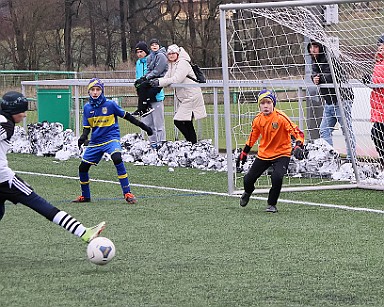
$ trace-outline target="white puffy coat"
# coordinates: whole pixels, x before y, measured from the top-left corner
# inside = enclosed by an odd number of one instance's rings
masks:
[[[175,96],[178,106],[173,120],[184,121],[189,121],[193,117],[196,119],[201,119],[207,116],[203,98],[202,92],[200,87],[177,87],[175,90]],[[196,82],[188,78],[187,75],[195,78],[195,75],[189,62],[190,61],[190,57],[184,48],[180,47],[180,52],[176,62],[169,62],[168,70],[164,77],[159,79],[159,86],[164,87],[174,83],[187,84],[196,84]]]

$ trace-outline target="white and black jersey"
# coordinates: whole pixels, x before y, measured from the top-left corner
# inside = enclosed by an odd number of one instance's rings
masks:
[[[0,115],[0,183],[7,182],[11,182],[15,174],[8,166],[7,153],[10,147],[10,140],[14,132],[15,124],[12,120],[1,114]]]

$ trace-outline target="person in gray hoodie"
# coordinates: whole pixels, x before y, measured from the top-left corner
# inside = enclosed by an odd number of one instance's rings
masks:
[[[150,47],[151,51],[147,57],[147,71],[145,75],[135,81],[135,86],[137,90],[138,98],[138,103],[137,110],[132,113],[132,115],[144,117],[148,115],[154,111],[151,105],[151,102],[156,102],[156,95],[161,91],[162,87],[151,87],[148,82],[150,80],[156,78],[163,77],[168,69],[168,61],[165,48],[160,46],[159,40],[154,38],[150,40]]]

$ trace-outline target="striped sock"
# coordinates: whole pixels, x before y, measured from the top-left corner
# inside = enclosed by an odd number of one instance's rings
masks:
[[[117,170],[118,178],[124,195],[125,194],[130,192],[130,184],[128,178],[128,177],[124,163],[125,162],[122,162],[117,165],[115,165],[115,166]]]
[[[55,224],[59,225],[65,229],[78,237],[80,237],[85,233],[86,229],[83,224],[78,221],[70,215],[64,211],[60,211],[54,216],[53,221]]]

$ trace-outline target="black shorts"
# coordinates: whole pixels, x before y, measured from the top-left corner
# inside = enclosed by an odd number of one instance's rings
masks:
[[[6,182],[0,183],[0,204],[5,202],[7,199],[15,204],[20,203],[24,203],[28,202],[28,198],[33,192],[33,191],[32,187],[17,176],[15,176],[12,180],[11,187],[9,186],[9,182]]]
[[[60,210],[38,195],[33,191],[32,187],[21,179],[19,177],[15,176],[12,180],[11,188],[7,182],[0,183],[0,215],[4,215],[4,204],[6,200],[13,202],[15,204],[20,203],[28,207],[37,212],[45,217],[49,220],[52,221],[54,217]]]

